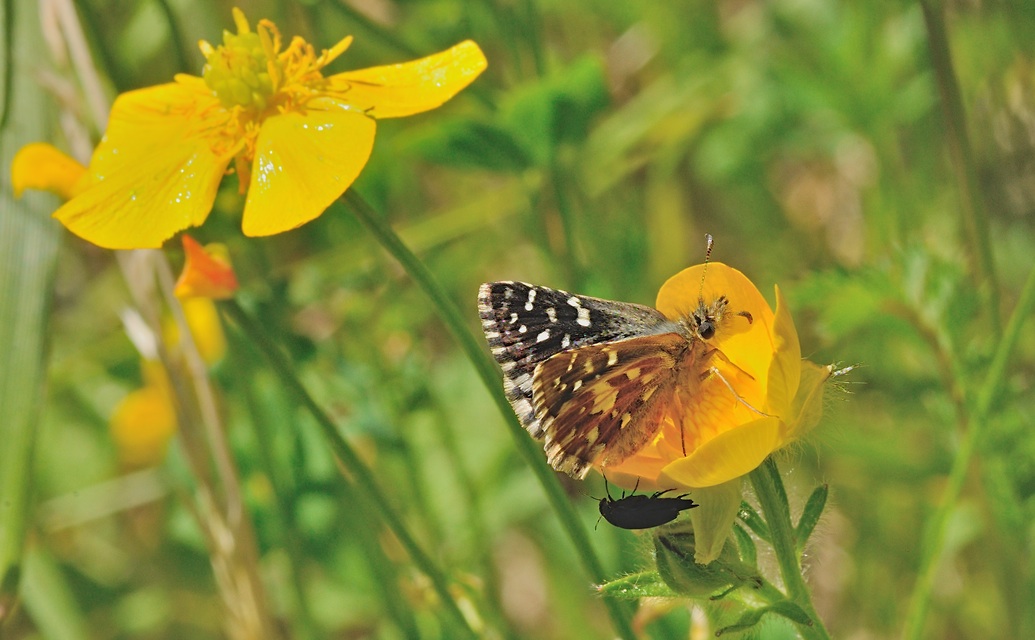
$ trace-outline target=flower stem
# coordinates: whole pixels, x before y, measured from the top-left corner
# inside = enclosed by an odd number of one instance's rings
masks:
[[[267,360],[287,391],[312,415],[335,455],[352,475],[352,480],[358,488],[357,494],[366,500],[373,512],[379,515],[420,570],[427,576],[445,608],[467,637],[476,637],[449,589],[446,577],[422,549],[406,527],[400,515],[391,507],[387,496],[381,489],[372,473],[349,443],[339,432],[334,423],[307,391],[295,374],[288,360],[261,326],[234,299],[221,304],[221,308]]]
[[[604,570],[592,547],[585,530],[566,496],[554,472],[546,463],[540,446],[526,433],[503,394],[500,374],[493,360],[468,328],[464,318],[428,269],[409,249],[363,198],[350,188],[342,199],[359,220],[371,231],[382,245],[401,265],[433,303],[441,319],[457,340],[487,388],[504,418],[519,451],[536,475],[561,523],[572,542],[587,572],[595,583],[602,584],[605,580]],[[610,598],[603,598],[604,603],[617,633],[624,638],[635,638],[624,603]]]
[[[808,640],[829,640],[830,637],[812,603],[810,593],[802,574],[793,525],[791,521],[789,506],[776,463],[771,455],[764,463],[749,475],[770,532],[771,544],[777,560],[788,598],[804,611],[814,623],[810,625],[798,625],[799,633]]]
[[[991,409],[1001,391],[1009,360],[1020,337],[1021,330],[1025,322],[1035,309],[1035,268],[1030,273],[1017,303],[994,355],[984,382],[978,394],[975,406],[969,417],[968,426],[955,456],[942,497],[928,527],[922,552],[918,579],[911,596],[903,639],[918,639],[922,637],[938,564],[945,544],[950,517],[958,502],[970,465],[971,460],[986,426]]]

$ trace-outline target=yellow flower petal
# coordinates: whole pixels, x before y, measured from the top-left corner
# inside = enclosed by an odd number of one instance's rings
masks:
[[[768,382],[767,411],[788,420],[792,419],[791,404],[798,390],[802,364],[800,346],[796,330],[785,299],[777,285],[775,289],[777,300],[777,307],[773,329],[776,350],[767,376]]]
[[[204,297],[214,299],[227,299],[233,297],[238,287],[236,276],[230,263],[225,245],[213,244],[203,247],[191,237],[185,234],[182,237],[186,262],[174,288],[174,295],[182,299],[197,297]]]
[[[87,169],[82,164],[50,144],[44,143],[31,143],[21,148],[12,159],[11,168],[12,187],[15,197],[20,197],[25,189],[45,190],[57,194],[65,200],[72,198],[76,191],[76,186]]]
[[[708,564],[718,558],[722,551],[740,508],[742,491],[740,477],[711,487],[695,489],[692,498],[701,505],[689,512],[695,536],[695,552],[694,561],[699,564]]]
[[[272,117],[263,124],[256,147],[256,154],[242,224],[246,236],[266,236],[293,229],[317,217],[352,184],[368,160],[372,149],[375,131],[375,122],[360,112],[342,109],[331,105],[329,110],[311,111],[304,115],[291,112]]]
[[[808,361],[802,361],[800,383],[790,411],[791,418],[788,423],[788,439],[792,440],[802,436],[817,425],[822,415],[825,384],[833,372],[833,365],[821,366]]]
[[[720,262],[712,262],[705,265],[697,265],[683,270],[664,283],[657,297],[656,308],[669,318],[675,319],[688,314],[696,309],[701,298],[707,303],[723,295],[729,300],[728,313],[733,314],[744,310],[752,315],[752,323],[739,316],[731,317],[726,327],[720,329],[712,342],[729,360],[759,381],[761,395],[759,402],[764,398],[766,379],[774,345],[774,339],[770,332],[774,316],[768,304],[755,286],[743,273]]]
[[[220,181],[230,158],[217,156],[192,114],[204,104],[196,94],[177,82],[122,94],[114,103],[108,131],[92,157],[84,189],[54,214],[70,231],[99,246],[115,249],[156,248],[177,231],[201,224],[209,213]]]
[[[668,481],[675,485],[689,488],[710,487],[726,482],[752,471],[771,453],[784,443],[780,420],[772,417],[765,417],[743,424],[716,436],[685,457],[672,462],[663,469],[661,483]]]
[[[210,365],[220,360],[226,353],[227,345],[220,318],[216,305],[211,298],[196,297],[181,301],[187,323],[199,353],[204,361]],[[166,345],[171,347],[179,342],[178,325],[169,317],[163,324],[163,339]]]
[[[110,421],[110,432],[118,450],[119,456],[124,464],[131,467],[140,467],[158,464],[163,460],[170,440],[177,428],[177,419],[166,389],[161,386],[150,385],[130,393],[118,404]]]
[[[415,114],[440,106],[472,82],[487,66],[486,58],[476,43],[468,40],[442,52],[417,60],[398,64],[381,66],[337,74],[328,78],[334,91],[343,92],[343,99],[376,118],[393,118]]]

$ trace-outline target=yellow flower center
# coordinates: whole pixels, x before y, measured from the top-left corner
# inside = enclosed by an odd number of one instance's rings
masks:
[[[240,106],[250,111],[261,113],[267,109],[274,94],[275,87],[269,69],[277,63],[270,59],[264,50],[259,34],[250,31],[245,21],[243,31],[239,22],[237,35],[224,31],[222,45],[214,49],[208,57],[202,75],[207,86],[215,92],[223,106],[229,108]]]
[[[311,98],[326,94],[327,84],[321,69],[346,50],[351,42],[351,37],[347,37],[330,49],[317,54],[312,46],[300,37],[294,37],[283,52],[281,36],[275,24],[268,20],[261,20],[253,33],[245,15],[235,7],[233,14],[238,33],[234,34],[224,30],[222,45],[215,47],[202,40],[201,49],[207,60],[202,74],[205,83],[215,94],[225,108],[242,112],[245,120],[259,120],[279,112],[302,109]]]
[[[351,35],[317,56],[313,46],[297,35],[282,51],[282,39],[276,25],[268,20],[260,20],[253,32],[244,13],[235,7],[232,15],[237,28],[237,34],[224,31],[222,45],[215,47],[205,41],[200,41],[200,49],[207,59],[202,75],[203,83],[215,95],[226,112],[216,153],[232,153],[243,193],[249,179],[256,141],[263,121],[280,113],[304,111],[313,99],[325,96],[341,98],[328,90],[328,83],[321,70],[349,47],[352,40]]]

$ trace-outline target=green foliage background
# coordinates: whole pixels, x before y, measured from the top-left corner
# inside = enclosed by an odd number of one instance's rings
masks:
[[[799,509],[816,482],[830,483],[830,501],[807,554],[808,578],[818,610],[834,637],[881,638],[902,634],[924,558],[934,553],[929,615],[921,638],[1035,637],[1035,440],[1032,435],[1035,331],[1023,325],[1001,384],[989,393],[987,415],[976,409],[992,359],[1032,270],[1035,247],[1035,4],[930,2],[927,19],[921,3],[829,0],[617,2],[538,0],[308,0],[241,3],[249,18],[270,17],[282,31],[327,47],[351,32],[357,41],[330,71],[408,60],[473,37],[487,53],[489,69],[471,88],[440,110],[380,124],[373,158],[355,186],[428,266],[477,331],[476,293],[479,282],[510,278],[648,305],[666,277],[702,259],[706,231],[717,239],[713,258],[744,271],[769,298],[777,282],[792,302],[805,356],[814,361],[861,365],[829,394],[827,414],[811,441],[783,455],[792,507]],[[228,244],[243,288],[239,298],[283,344],[304,383],[369,463],[390,500],[492,638],[613,638],[601,601],[481,382],[422,293],[357,220],[338,208],[296,231],[263,240],[240,235],[236,181],[228,180],[207,223],[191,235]],[[118,314],[130,302],[113,256],[63,232],[54,277],[18,291],[8,269],[5,294],[28,313],[49,312],[29,357],[46,363],[43,404],[24,421],[36,442],[20,608],[2,628],[13,638],[221,638],[223,613],[202,537],[187,512],[193,480],[175,446],[163,467],[123,477],[106,425],[119,398],[140,385],[139,357],[123,331]],[[231,353],[214,372],[257,543],[272,616],[286,637],[349,638],[452,637],[427,583],[370,511],[351,494],[317,430],[238,333],[231,330]],[[201,70],[197,39],[215,40],[231,24],[229,2],[83,0],[74,4],[109,95]],[[10,91],[13,79],[78,90],[69,67],[49,59],[20,26],[34,3],[6,2],[4,159],[12,136],[70,144],[52,123],[29,133],[11,125],[17,102],[33,99],[42,114],[57,97]],[[650,565],[650,538],[594,524],[601,481],[564,482],[610,577],[642,570]],[[685,638],[698,614],[681,602],[641,605],[637,628],[643,637]],[[972,434],[977,452],[943,526],[944,546],[932,546],[934,515],[963,442]],[[768,620],[751,633],[764,638],[793,637],[792,627]],[[944,70],[949,55],[965,112],[956,114]],[[931,36],[944,27],[948,48]],[[178,242],[165,250],[179,264]]]

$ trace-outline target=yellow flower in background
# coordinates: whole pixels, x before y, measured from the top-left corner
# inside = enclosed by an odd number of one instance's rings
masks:
[[[11,170],[12,187],[15,197],[20,197],[24,189],[44,190],[54,193],[66,201],[70,199],[79,191],[81,181],[86,172],[86,167],[60,150],[47,143],[31,143],[21,148],[12,159]]]
[[[167,452],[169,442],[176,431],[178,423],[172,400],[171,392],[164,370],[158,362],[144,361],[142,365],[145,383],[144,387],[131,392],[117,405],[109,423],[109,429],[122,464],[130,469],[156,465],[162,462]]]
[[[821,367],[802,360],[797,334],[781,291],[776,287],[777,309],[775,315],[756,287],[739,271],[716,261],[709,264],[702,288],[705,265],[692,266],[669,279],[661,288],[655,307],[669,318],[676,319],[698,305],[698,295],[709,301],[725,294],[732,310],[749,312],[754,320],[745,330],[717,335],[711,344],[726,357],[712,357],[710,363],[722,376],[709,375],[692,395],[676,393],[676,400],[662,419],[662,428],[651,443],[618,465],[605,468],[607,480],[628,488],[640,481],[641,487],[680,488],[716,487],[741,477],[758,467],[768,455],[801,437],[819,421],[823,383],[830,377],[833,367]]]
[[[178,425],[173,396],[165,370],[160,362],[146,359],[141,363],[144,386],[127,394],[117,406],[109,422],[110,431],[123,465],[132,468],[157,464],[164,459],[169,441],[175,433]],[[192,297],[181,301],[188,326],[202,359],[209,365],[216,363],[226,354],[227,343],[215,304],[210,298]],[[169,349],[179,343],[179,332],[175,322],[167,317],[163,327],[163,341]]]
[[[200,44],[207,60],[202,77],[180,74],[174,82],[121,94],[113,105],[108,128],[72,198],[54,214],[70,231],[99,246],[116,249],[158,247],[176,232],[203,223],[210,211],[219,183],[232,161],[242,188],[248,187],[241,228],[247,236],[264,236],[291,230],[317,217],[352,184],[367,161],[373,145],[376,119],[412,115],[440,106],[473,81],[486,68],[486,59],[476,44],[469,40],[432,56],[410,62],[324,76],[322,69],[345,51],[351,42],[351,36],[317,55],[312,46],[297,36],[285,48],[275,24],[262,19],[253,32],[241,10],[233,9],[237,33],[224,32],[222,45]],[[43,182],[22,177],[21,184],[30,187]]]
[[[238,282],[230,261],[227,247],[219,243],[212,243],[203,247],[191,237],[184,233],[182,240],[185,256],[185,263],[174,289],[174,294],[183,301],[190,298],[228,299],[232,297],[238,288]]]
[[[218,310],[212,299],[199,297],[180,299],[186,321],[195,344],[202,358],[207,364],[211,365],[221,360],[225,356],[227,345]],[[166,345],[171,348],[179,342],[179,332],[177,324],[168,316],[163,323],[163,340]]]

